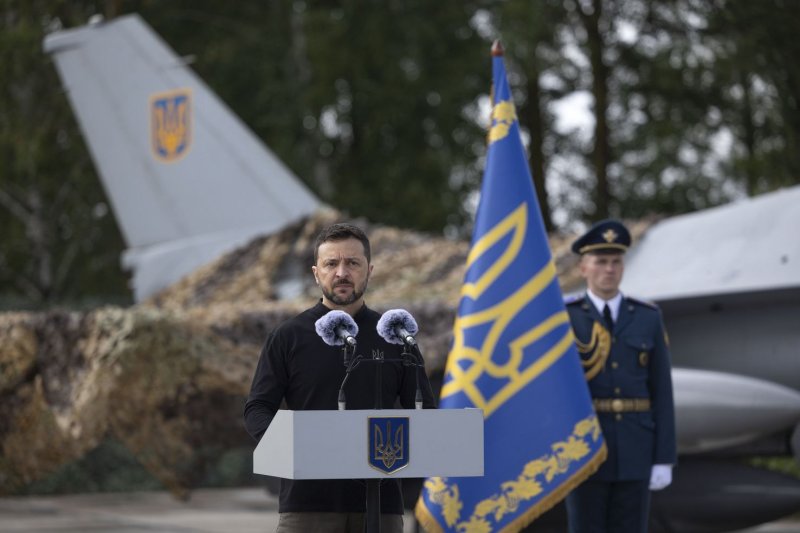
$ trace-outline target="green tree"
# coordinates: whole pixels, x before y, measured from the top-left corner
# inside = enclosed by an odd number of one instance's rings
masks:
[[[342,1],[334,10],[311,2],[304,17],[307,39],[307,54],[313,80],[308,99],[322,142],[319,147],[323,164],[330,169],[331,203],[378,222],[438,232],[448,224],[461,225],[464,219],[462,207],[466,195],[476,186],[481,173],[473,164],[485,147],[485,132],[464,114],[479,95],[488,93],[490,78],[489,46],[469,23],[475,8],[471,2],[439,3],[434,6],[422,1],[398,3]]]
[[[800,178],[800,69],[793,60],[800,51],[793,32],[800,22],[800,5],[786,0],[538,0],[472,0],[454,3],[297,0],[226,3],[207,0],[5,1],[0,36],[0,220],[4,237],[0,246],[0,292],[43,306],[95,294],[129,294],[117,262],[123,244],[53,68],[40,46],[49,29],[83,25],[94,12],[111,17],[137,11],[170,44],[284,162],[326,202],[353,215],[396,226],[439,232],[448,228],[467,234],[471,215],[468,201],[478,189],[485,146],[484,113],[490,80],[490,42],[500,37],[528,149],[534,184],[548,229],[606,216],[638,217],[651,212],[675,215],[797,183]],[[559,131],[555,109],[582,98],[590,102],[591,129]]]
[[[649,213],[678,214],[719,204],[729,200],[731,192],[724,187],[727,177],[717,163],[716,142],[723,126],[718,118],[718,100],[714,86],[716,76],[716,59],[702,39],[701,29],[708,15],[702,2],[644,2],[628,0],[620,8],[617,20],[618,34],[622,35],[616,46],[615,98],[612,112],[615,149],[618,155],[612,167],[613,178],[612,189],[616,202],[616,214],[628,217],[640,217]]]
[[[567,13],[566,23],[558,30],[564,54],[555,57],[549,67],[565,85],[592,94],[594,126],[590,144],[575,138],[561,156],[584,162],[565,175],[569,190],[580,193],[559,205],[574,218],[594,219],[609,216],[639,217],[649,213],[677,214],[716,205],[746,194],[755,194],[797,181],[795,144],[798,137],[795,126],[797,69],[786,66],[795,46],[788,35],[796,25],[798,8],[792,3],[773,0],[755,5],[735,0],[712,2],[693,0],[646,1],[641,0],[567,0],[562,4]]]
[[[398,3],[294,1],[228,4],[201,2],[142,3],[136,8],[179,53],[195,56],[194,68],[300,178],[326,202],[355,216],[397,226],[439,232],[448,226],[461,227],[465,222],[464,199],[476,186],[481,173],[474,163],[483,150],[485,133],[465,112],[479,95],[488,93],[490,76],[489,45],[469,24],[476,5],[470,2],[436,5],[420,1]]]
[[[53,67],[42,52],[42,40],[47,30],[57,28],[59,13],[63,20],[84,20],[95,6],[66,2],[34,2],[6,2],[0,25],[0,149],[3,164],[0,168],[0,225],[3,229],[3,244],[0,250],[0,291],[3,297],[21,300],[27,306],[43,306],[62,301],[79,299],[86,294],[120,295],[125,282],[118,265],[121,242],[71,112],[68,107]]]
[[[714,50],[717,60],[717,89],[720,101],[721,118],[729,127],[734,140],[731,156],[724,164],[725,171],[741,185],[749,196],[755,195],[781,187],[800,183],[800,67],[795,59],[800,52],[800,46],[795,35],[800,23],[800,4],[791,1],[771,0],[750,3],[739,0],[717,0],[710,12],[704,33],[714,44]]]
[[[493,9],[494,36],[502,41],[507,48],[505,52],[507,69],[510,73],[521,125],[528,138],[528,158],[534,185],[546,230],[551,231],[555,229],[552,213],[552,200],[547,187],[550,160],[564,139],[554,130],[554,116],[550,107],[553,101],[564,96],[564,85],[554,87],[543,82],[543,78],[549,75],[549,70],[553,68],[552,59],[558,53],[556,49],[556,29],[563,24],[565,12],[559,0],[532,2],[521,0],[513,0],[500,3]]]
[[[789,36],[800,19],[798,5],[774,0],[753,4],[735,1],[705,2],[692,0],[641,3],[630,0],[624,11],[628,28],[634,28],[635,36],[620,45],[618,67],[623,74],[617,90],[621,121],[615,129],[620,157],[615,165],[615,193],[619,200],[619,211],[634,218],[653,211],[665,214],[683,213],[723,203],[740,196],[756,194],[797,182],[797,90],[798,70],[789,59],[797,46]]]

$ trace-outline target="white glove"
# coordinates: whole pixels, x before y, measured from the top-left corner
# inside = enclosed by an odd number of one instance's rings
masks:
[[[663,489],[670,485],[672,480],[672,465],[668,464],[657,464],[652,466],[649,488],[650,490],[655,491]]]

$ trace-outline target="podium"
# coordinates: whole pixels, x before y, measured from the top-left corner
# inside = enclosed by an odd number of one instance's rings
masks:
[[[364,479],[366,484],[366,503],[365,532],[380,532],[380,483],[382,478],[423,478],[431,476],[450,477],[482,476],[484,463],[483,412],[478,409],[372,409],[368,410],[328,410],[306,411],[279,410],[254,451],[254,473],[290,479]]]
[[[253,455],[254,473],[290,479],[378,479],[392,477],[406,478],[483,476],[484,461],[483,412],[479,409],[371,409],[367,410],[333,410],[301,411],[279,410],[255,450]]]

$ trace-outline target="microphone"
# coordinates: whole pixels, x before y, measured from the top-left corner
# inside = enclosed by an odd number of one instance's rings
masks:
[[[325,343],[331,346],[339,346],[346,345],[355,349],[356,343],[355,337],[358,333],[358,326],[350,315],[343,311],[339,310],[332,310],[315,322],[315,330]]]
[[[379,320],[377,326],[377,333],[386,341],[393,344],[400,344],[417,345],[414,336],[418,331],[418,327],[416,322],[410,313],[402,309],[394,309],[385,312]]]
[[[418,326],[411,314],[402,309],[393,309],[385,312],[379,320],[376,327],[378,333],[386,342],[394,344],[404,344],[413,347],[412,352],[415,350],[419,359],[414,362],[416,388],[415,395],[415,409],[423,409],[423,397],[419,382],[420,378],[419,375],[422,362],[414,335],[418,332]]]
[[[345,410],[346,406],[344,387],[347,380],[353,367],[351,359],[349,355],[350,349],[355,355],[356,341],[355,337],[358,333],[358,326],[351,316],[345,312],[340,310],[332,310],[319,319],[315,323],[315,330],[325,343],[331,346],[343,346],[344,359],[344,363],[347,368],[345,375],[339,389],[337,402],[339,410]]]

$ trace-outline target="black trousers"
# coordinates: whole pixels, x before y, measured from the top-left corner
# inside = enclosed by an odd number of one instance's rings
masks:
[[[650,499],[649,480],[607,482],[590,479],[571,492],[566,499],[569,528],[569,533],[647,533]]]

